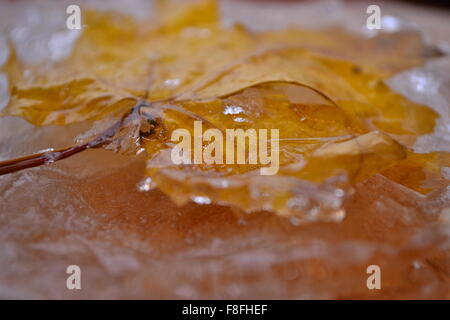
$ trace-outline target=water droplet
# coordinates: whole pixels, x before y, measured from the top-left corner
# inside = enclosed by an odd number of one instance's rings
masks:
[[[53,152],[49,153],[45,153],[43,156],[45,160],[45,163],[48,164],[54,163],[59,158],[60,154],[60,152]]]
[[[164,81],[164,84],[169,87],[175,87],[179,86],[180,82],[181,83],[180,79],[168,79]]]
[[[139,148],[136,153],[136,155],[138,155],[145,151],[145,148]]]
[[[205,205],[211,204],[211,202],[212,202],[210,198],[203,196],[194,196],[193,198],[192,196],[192,201],[198,204]]]
[[[153,182],[152,178],[148,177],[147,177],[139,183],[137,187],[140,192],[145,192],[149,191],[155,187],[155,186]]]
[[[232,115],[239,114],[244,112],[243,108],[238,106],[230,105],[231,106],[226,106],[224,110],[223,114],[227,115],[231,114]]]

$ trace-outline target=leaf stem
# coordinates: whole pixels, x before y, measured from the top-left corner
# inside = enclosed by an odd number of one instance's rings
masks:
[[[0,161],[0,175],[16,172],[25,169],[39,166],[45,164],[61,160],[74,155],[87,149],[92,149],[101,147],[111,141],[111,140],[122,127],[128,118],[133,114],[139,112],[140,108],[147,105],[147,103],[143,101],[138,101],[135,106],[122,116],[121,119],[116,122],[95,138],[85,143],[49,151],[3,161]]]

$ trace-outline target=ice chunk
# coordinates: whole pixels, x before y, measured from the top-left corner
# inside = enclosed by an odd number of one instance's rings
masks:
[[[0,111],[5,107],[6,107],[9,101],[10,96],[9,89],[9,84],[7,75],[3,73],[0,73]]]
[[[7,40],[4,35],[0,32],[0,67],[6,63],[9,57],[10,51],[7,41]]]

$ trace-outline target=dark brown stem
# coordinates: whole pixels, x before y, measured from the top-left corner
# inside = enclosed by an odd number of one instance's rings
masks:
[[[107,129],[94,139],[86,143],[71,146],[50,151],[43,152],[31,155],[8,160],[4,161],[0,161],[0,175],[16,172],[25,169],[35,167],[45,164],[61,160],[88,149],[92,149],[101,147],[111,141],[111,140],[124,124],[130,115],[139,112],[140,108],[146,105],[146,103],[140,100],[132,109],[122,116],[122,118]]]
[[[28,168],[34,167],[60,160],[71,156],[87,149],[88,145],[87,143],[85,144],[72,146],[56,150],[32,155],[14,159],[0,162],[0,175],[1,175],[18,171]]]

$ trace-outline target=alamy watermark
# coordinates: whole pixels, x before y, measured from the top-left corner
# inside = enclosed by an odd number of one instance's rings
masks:
[[[69,276],[66,281],[66,285],[67,289],[72,290],[80,290],[81,288],[81,270],[79,266],[77,265],[69,265],[66,270],[66,273],[70,275]]]
[[[367,278],[366,285],[369,290],[372,290],[377,289],[377,290],[381,289],[381,268],[377,265],[369,265],[366,270],[367,274],[371,275]]]
[[[69,15],[66,20],[66,27],[70,30],[80,30],[81,28],[81,10],[79,6],[73,4],[66,7],[66,13]]]
[[[369,5],[367,8],[366,13],[369,14],[369,15],[366,21],[366,25],[367,29],[372,30],[377,29],[381,29],[381,10],[379,6],[377,5]]]
[[[202,121],[194,121],[194,136],[192,137],[191,132],[186,129],[177,129],[172,132],[171,138],[172,142],[178,142],[171,152],[171,159],[174,164],[242,164],[254,164],[267,165],[259,169],[261,175],[273,175],[277,173],[279,169],[279,129],[270,129],[270,138],[268,134],[268,129],[226,129],[224,132],[218,129],[208,129],[203,133]],[[203,149],[203,142],[209,143]]]

